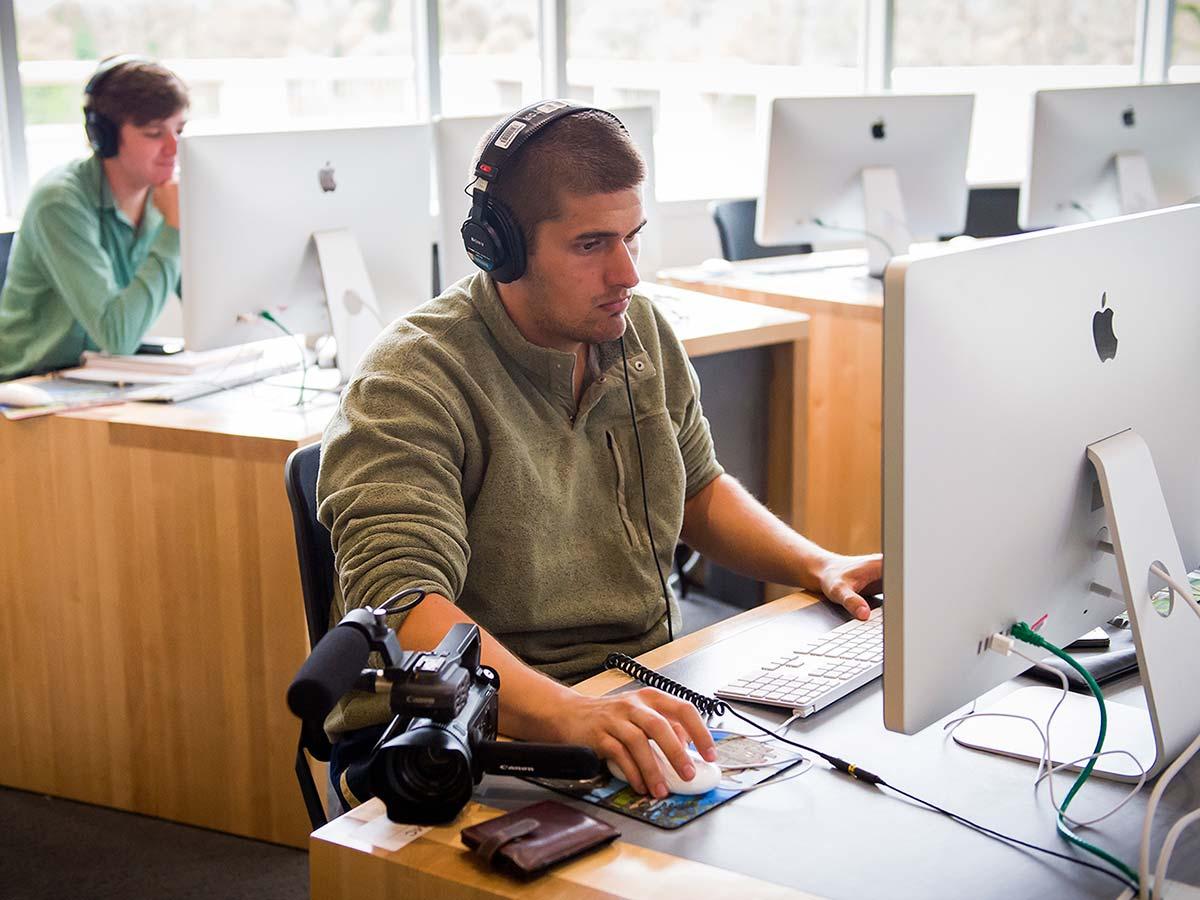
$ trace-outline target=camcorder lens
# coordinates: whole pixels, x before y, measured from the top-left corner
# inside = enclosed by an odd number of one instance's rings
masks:
[[[464,777],[470,784],[470,774],[466,768],[466,762],[461,754],[430,747],[412,748],[398,760],[399,771],[398,777],[403,780],[417,797],[438,797],[452,790]]]
[[[380,752],[373,766],[381,769],[387,789],[374,791],[385,802],[389,816],[395,821],[423,824],[441,823],[452,820],[470,798],[474,785],[468,759],[462,752],[426,746],[391,747]]]

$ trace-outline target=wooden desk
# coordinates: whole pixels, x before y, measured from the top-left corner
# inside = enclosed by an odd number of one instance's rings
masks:
[[[0,633],[6,643],[0,664],[0,783],[292,845],[302,845],[309,828],[291,767],[298,727],[282,702],[286,688],[308,649],[290,511],[283,487],[282,464],[292,450],[319,438],[337,403],[329,393],[298,410],[295,390],[253,385],[174,406],[127,404],[0,424],[0,455],[6,470],[1,489]]]
[[[283,703],[286,688],[308,651],[290,510],[283,486],[283,460],[296,448],[319,439],[338,402],[333,394],[320,395],[298,410],[295,390],[258,384],[176,405],[123,404],[15,422],[0,421],[0,511],[0,784],[303,847],[310,829],[292,770],[298,726]],[[805,317],[698,295],[680,313],[671,311],[684,301],[670,288],[662,301],[692,356],[752,347],[771,347],[777,363],[772,386],[777,469],[769,488],[781,509],[799,508],[789,454],[803,445]]]
[[[813,895],[620,840],[601,851],[559,867],[526,886],[490,871],[466,850],[458,836],[462,828],[501,814],[502,810],[472,801],[453,824],[435,827],[400,849],[388,849],[379,836],[394,833],[380,800],[371,800],[313,833],[310,840],[310,896],[315,900],[393,900],[404,897],[614,897],[654,900],[668,896],[774,898],[799,900]],[[640,657],[641,662],[657,668],[757,626],[775,615],[819,602],[816,596],[793,594],[705,628]],[[576,689],[592,697],[604,694],[630,681],[619,672],[608,671],[579,684]]]
[[[855,782],[819,762],[802,776],[730,801],[680,829],[665,831],[580,801],[557,798],[615,825],[624,835],[615,845],[524,885],[486,870],[462,846],[457,832],[466,825],[555,795],[513,778],[486,777],[458,822],[431,830],[405,846],[387,846],[391,827],[378,800],[367,803],[314,833],[310,845],[310,883],[316,900],[377,900],[407,897],[796,897],[892,897],[901,900],[970,897],[1004,900],[1013,896],[1083,900],[1119,896],[1117,883],[1095,872],[997,842],[886,791]],[[864,765],[899,787],[1005,833],[1072,856],[1057,834],[1045,790],[1034,794],[1035,765],[958,747],[936,723],[912,737],[883,730],[881,684],[878,680],[792,727],[792,738]],[[646,654],[642,662],[707,695],[756,659],[765,659],[844,620],[844,613],[807,595],[790,595]],[[1120,859],[1135,862],[1149,785],[1116,815],[1087,833]],[[1153,830],[1153,862],[1169,826],[1195,806],[1200,784],[1199,758],[1184,768],[1163,795]],[[1189,884],[1200,883],[1200,835],[1185,832],[1172,860],[1168,877]],[[1080,808],[1094,815],[1124,797],[1129,786],[1092,778],[1080,799]],[[1144,705],[1144,695],[1135,675],[1106,685],[1105,694],[1118,702]],[[624,686],[625,678],[610,671],[579,686],[592,695]],[[757,708],[753,714],[764,726],[779,725],[784,715]],[[981,705],[1026,681],[1020,678],[997,688]]]
[[[858,251],[836,251],[827,253],[736,262],[727,274],[712,275],[697,267],[659,272],[659,282],[734,299],[805,313],[811,317],[809,339],[807,468],[804,477],[804,533],[825,547],[844,553],[877,552],[881,547],[882,283],[866,275],[865,266],[848,265],[863,255]],[[789,267],[811,266],[822,260],[835,267],[822,270],[787,271]]]

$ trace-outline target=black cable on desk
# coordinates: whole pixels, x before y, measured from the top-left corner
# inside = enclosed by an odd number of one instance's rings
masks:
[[[834,768],[859,780],[879,788],[885,788],[943,815],[956,822],[994,839],[1046,854],[1059,859],[1089,868],[1113,878],[1136,893],[1138,887],[1124,876],[1097,864],[1030,843],[987,827],[896,787],[877,775],[839,758],[822,752],[799,742],[778,735],[725,704],[725,711],[779,741],[815,754],[831,764]]]
[[[624,654],[611,653],[605,663],[605,669],[618,669],[636,680],[667,693],[687,700],[707,715],[722,716],[729,714],[778,741],[808,752],[823,759],[834,768],[856,779],[879,788],[889,790],[993,839],[1038,852],[1099,872],[1116,880],[1136,894],[1137,886],[1123,875],[1097,864],[1042,847],[997,831],[914,795],[892,785],[879,776],[854,764],[805,744],[779,735],[733,708],[720,699],[708,697],[692,690],[657,671],[644,666]]]

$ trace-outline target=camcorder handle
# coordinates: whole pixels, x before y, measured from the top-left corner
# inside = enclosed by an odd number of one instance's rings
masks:
[[[479,766],[484,773],[542,778],[579,780],[595,778],[601,773],[602,764],[600,759],[590,748],[582,746],[544,743],[484,740],[478,743],[474,749]]]

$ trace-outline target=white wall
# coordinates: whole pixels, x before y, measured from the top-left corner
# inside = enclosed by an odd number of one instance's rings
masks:
[[[716,228],[708,211],[709,200],[658,202],[658,212],[661,222],[660,234],[661,246],[661,267],[672,267],[694,265],[706,259],[721,256],[720,244]],[[642,277],[649,279],[653,277],[654,272],[642,271]]]

